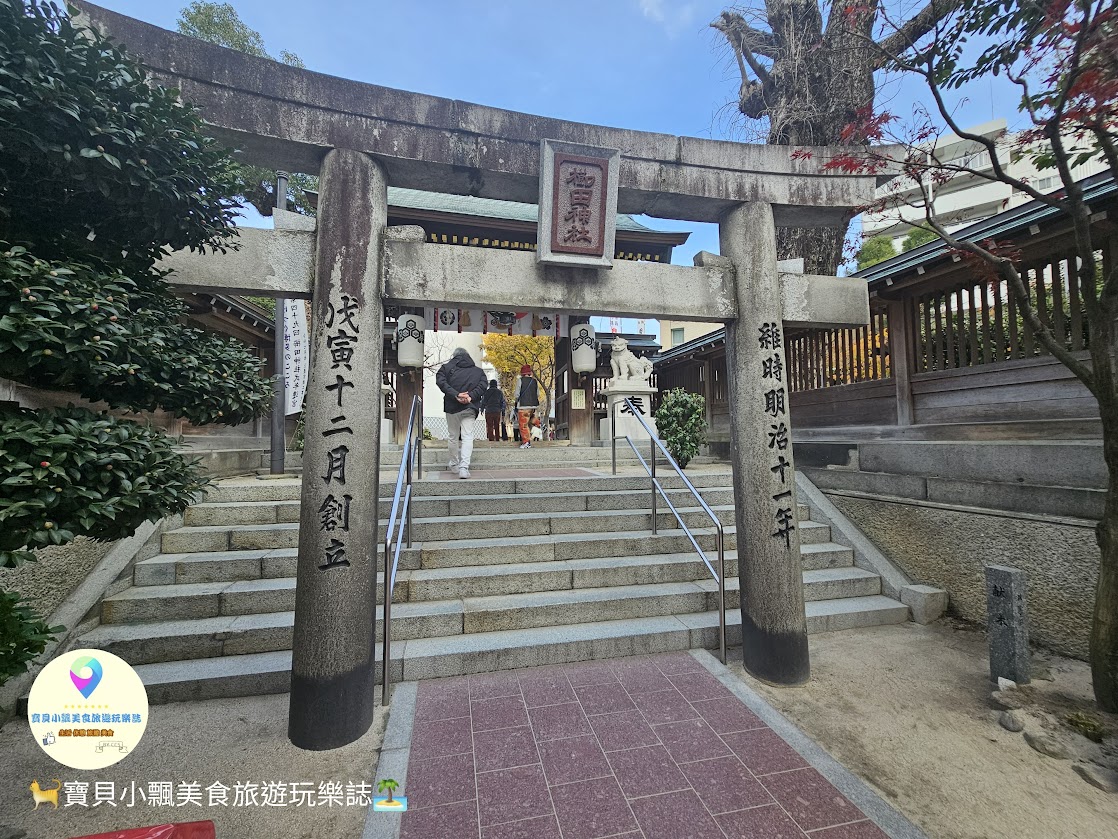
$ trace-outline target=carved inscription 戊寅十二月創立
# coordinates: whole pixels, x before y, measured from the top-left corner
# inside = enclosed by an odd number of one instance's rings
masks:
[[[324,326],[328,331],[325,344],[331,355],[331,370],[336,372],[332,383],[324,387],[335,395],[337,408],[344,410],[347,389],[356,393],[357,384],[345,375],[352,372],[352,362],[361,329],[353,320],[359,311],[358,303],[349,295],[342,295],[339,307],[330,302]],[[345,536],[349,531],[349,513],[352,495],[329,492],[318,511],[320,531],[332,534],[324,550],[323,561],[317,566],[321,570],[349,567],[350,563],[346,556]],[[349,444],[339,443],[326,451],[326,461],[322,478],[327,487],[337,484],[344,489],[346,482],[346,462],[350,452]],[[329,420],[329,426],[321,431],[323,439],[343,434],[353,437],[353,432],[343,412]]]

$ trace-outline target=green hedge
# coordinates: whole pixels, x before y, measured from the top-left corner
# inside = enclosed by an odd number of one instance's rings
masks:
[[[99,540],[115,540],[131,535],[141,523],[182,512],[208,484],[170,438],[152,427],[75,407],[34,411],[16,408],[0,408],[0,566],[11,567],[33,558],[27,549],[64,544],[80,534]]]

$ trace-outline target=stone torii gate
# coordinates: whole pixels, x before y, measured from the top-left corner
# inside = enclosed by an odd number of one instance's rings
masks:
[[[80,2],[86,23],[119,41],[200,110],[216,136],[241,149],[246,163],[320,175],[318,224],[278,211],[275,231],[242,230],[240,250],[223,256],[174,255],[166,260],[180,289],[311,298],[313,314],[301,510],[289,730],[291,742],[306,749],[331,749],[358,739],[371,724],[374,709],[377,522],[384,305],[457,305],[463,307],[722,321],[726,324],[744,663],[747,671],[772,684],[801,684],[809,674],[782,326],[853,326],[868,323],[868,293],[862,281],[778,273],[774,226],[826,224],[873,198],[873,177],[824,174],[820,163],[839,152],[821,147],[794,159],[789,148],[678,137],[560,121],[354,82],[288,66],[201,42]],[[700,254],[694,267],[622,262],[610,268],[543,264],[531,253],[427,244],[414,228],[386,229],[388,185],[536,203],[540,191],[541,141],[545,139],[618,150],[616,211],[720,224],[721,257]]]

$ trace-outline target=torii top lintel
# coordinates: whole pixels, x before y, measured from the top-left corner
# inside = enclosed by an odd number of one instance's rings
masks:
[[[162,82],[180,88],[184,99],[198,107],[216,135],[241,151],[247,163],[314,174],[330,148],[348,148],[372,154],[385,165],[391,185],[533,203],[537,201],[541,138],[621,150],[618,212],[714,223],[732,205],[753,201],[772,203],[777,224],[809,226],[845,223],[851,208],[873,201],[875,177],[823,172],[823,162],[841,153],[836,148],[816,147],[793,159],[793,148],[683,137],[570,122],[398,90],[317,73],[249,55],[169,31],[79,0],[85,23],[117,41],[148,66]]]

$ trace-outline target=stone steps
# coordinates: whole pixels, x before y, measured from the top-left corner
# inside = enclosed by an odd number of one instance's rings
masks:
[[[709,571],[693,552],[639,556],[605,557],[480,566],[397,571],[393,603],[404,603],[512,595],[530,593],[693,582],[714,583]],[[204,618],[289,610],[294,608],[295,580],[290,577],[135,586],[102,601],[101,620],[103,624],[137,623],[150,620]],[[802,559],[803,572],[816,577],[805,577],[805,587],[834,575],[837,580],[860,575],[860,569],[853,569],[851,550],[826,542],[816,550],[805,553]],[[727,591],[737,590],[737,553],[729,553],[726,559]],[[852,596],[846,591],[831,595],[813,595],[805,588],[805,599]],[[377,597],[383,598],[383,574],[377,574]],[[717,557],[709,556],[713,565]]]
[[[686,537],[679,530],[661,533],[655,537],[645,534],[614,534],[608,539],[592,536],[541,537],[531,540],[517,538],[438,543],[416,543],[412,549],[402,549],[398,573],[405,579],[408,570],[462,567],[463,551],[467,552],[472,566],[496,565],[624,555],[639,558],[657,554],[684,553],[695,562],[699,561]],[[296,577],[297,549],[293,547],[272,550],[207,552],[194,554],[162,554],[136,564],[133,585],[138,587]],[[850,548],[829,542],[801,546],[801,559],[804,570],[851,566],[854,560]],[[708,535],[700,538],[712,562],[717,561],[713,538]],[[737,561],[731,538],[727,538],[728,548],[726,554],[728,564]],[[377,556],[378,568],[384,559]]]
[[[561,513],[528,513],[510,517],[502,515],[488,516],[412,518],[412,542],[468,542],[472,540],[493,541],[492,533],[502,533],[501,540],[593,534],[640,533],[651,536],[651,514],[646,510],[615,510],[605,511]],[[178,528],[162,534],[162,550],[167,553],[190,554],[213,551],[266,550],[298,547],[298,522],[272,524],[198,526]],[[713,547],[713,528],[709,516],[700,508],[676,508],[683,520],[696,536],[709,536]],[[798,524],[802,546],[829,541],[829,527],[809,520]],[[712,508],[723,524],[727,539],[733,531],[734,509],[727,504]],[[680,533],[675,515],[662,511],[657,518],[659,531]],[[379,536],[385,533],[385,522],[381,522]]]
[[[525,493],[512,495],[424,496],[412,499],[413,518],[502,514],[511,515],[549,513],[648,509],[650,502],[650,492],[616,491],[573,492]],[[189,507],[184,516],[185,526],[208,526],[286,523],[298,521],[299,500],[277,500],[206,502]],[[712,507],[734,504],[732,487],[709,488],[703,492],[703,500]],[[686,489],[674,489],[666,493],[677,507],[694,507],[693,497]],[[380,498],[379,509],[381,520],[387,519],[391,509],[391,498]],[[662,496],[657,503],[664,507]]]
[[[418,498],[434,496],[503,496],[521,494],[591,493],[600,492],[638,492],[649,488],[648,476],[624,475],[602,475],[590,477],[473,478],[467,481],[418,479],[413,485],[413,496]],[[270,480],[247,478],[224,481],[208,488],[203,503],[246,503],[260,501],[299,501],[301,483],[297,478],[284,477]],[[731,487],[732,481],[729,472],[711,472],[688,473],[688,480],[699,490]],[[678,477],[670,472],[657,476],[666,489],[681,489],[684,485]],[[382,475],[382,494],[390,499],[396,475],[386,484]]]
[[[392,679],[418,678],[717,645],[717,584],[672,514],[661,505],[656,536],[651,533],[648,477],[604,474],[572,478],[513,477],[418,481],[413,486],[413,546],[402,549],[393,597]],[[186,512],[183,527],[163,533],[163,553],[135,564],[132,587],[102,601],[101,624],[82,639],[84,644],[113,652],[137,666],[154,702],[287,691],[288,687],[295,601],[300,486],[298,480],[241,478],[220,483]],[[853,551],[831,541],[830,527],[811,521],[806,504],[798,508],[803,582],[809,632],[906,621],[909,608],[882,596],[880,577],[853,565]],[[726,600],[730,644],[740,640],[734,495],[729,471],[714,469],[688,474],[724,525],[726,556]],[[662,483],[711,562],[717,564],[714,527],[676,476],[668,476]],[[553,468],[570,464],[553,449],[548,453]],[[381,539],[391,498],[381,498]],[[378,641],[383,634],[382,605],[374,616]],[[383,603],[383,573],[377,573],[377,602]],[[391,492],[391,484],[382,471],[382,492]],[[383,572],[383,556],[377,555],[376,568]]]
[[[591,588],[555,589],[536,592],[415,602],[402,601],[393,603],[393,639],[399,641],[464,634],[555,627],[591,621],[605,613],[619,620],[717,610],[717,582],[711,578],[703,580]],[[85,636],[88,643],[137,664],[291,650],[294,610],[282,610],[251,614],[220,614],[216,616],[154,620],[144,623],[105,623]],[[804,572],[804,596],[808,602],[879,595],[880,579],[870,572],[851,567]],[[727,609],[738,607],[738,580],[727,576]],[[382,608],[377,608],[377,640],[382,639]],[[171,607],[162,613],[172,618],[179,611]]]
[[[405,640],[393,644],[390,676],[393,682],[598,659],[717,646],[718,616],[712,611],[666,616],[647,617],[546,627]],[[291,651],[277,651],[140,665],[135,668],[146,685],[150,703],[159,703],[287,692],[290,682]],[[812,633],[903,622],[908,619],[908,608],[884,596],[873,595],[839,600],[818,601],[807,604],[808,631]],[[730,646],[741,643],[740,613],[727,611],[727,639]],[[378,685],[381,677],[381,646],[377,645],[375,673]]]

